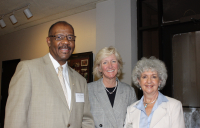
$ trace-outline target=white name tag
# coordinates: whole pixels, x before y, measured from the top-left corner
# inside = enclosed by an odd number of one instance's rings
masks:
[[[77,93],[75,94],[76,96],[76,102],[84,102],[84,93]]]

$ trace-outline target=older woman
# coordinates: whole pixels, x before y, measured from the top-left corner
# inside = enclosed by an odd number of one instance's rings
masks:
[[[161,93],[158,91],[161,89],[165,86],[166,81],[167,77],[167,71],[165,66],[163,62],[159,60],[154,57],[152,57],[148,59],[146,58],[142,58],[142,60],[138,61],[134,69],[133,70],[132,78],[134,83],[139,89],[143,91],[143,97],[138,101],[134,103],[130,106],[127,108],[127,112],[125,124],[125,128],[185,128],[184,119],[181,102],[175,99],[165,96]]]
[[[94,72],[92,73],[98,77],[102,77],[99,80],[88,84],[89,96],[89,98],[91,106],[91,112],[94,118],[95,126],[95,128],[102,128],[100,127],[109,128],[123,128],[123,124],[125,120],[126,112],[127,107],[133,103],[137,100],[136,97],[134,89],[131,86],[119,81],[118,76],[120,76],[123,62],[119,54],[114,47],[105,47],[98,52],[95,59],[93,71]]]

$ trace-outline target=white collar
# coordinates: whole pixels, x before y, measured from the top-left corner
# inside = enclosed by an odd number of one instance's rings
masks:
[[[58,74],[58,68],[60,65],[53,57],[49,52],[49,56],[51,60],[56,71]],[[62,64],[63,70],[65,72],[67,72],[67,67],[66,69],[67,65],[67,60],[66,62],[63,66]],[[64,72],[64,74],[65,74],[65,73]]]

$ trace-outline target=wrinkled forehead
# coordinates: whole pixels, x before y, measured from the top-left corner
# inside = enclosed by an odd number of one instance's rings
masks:
[[[112,56],[114,57],[112,58],[115,58],[118,62],[118,59],[114,53],[112,53],[108,52],[110,53],[105,53],[100,56],[99,59],[99,64],[104,60]]]
[[[67,33],[74,34],[74,30],[72,26],[66,23],[58,23],[54,25],[51,29],[49,35],[53,35],[51,34],[66,32]]]

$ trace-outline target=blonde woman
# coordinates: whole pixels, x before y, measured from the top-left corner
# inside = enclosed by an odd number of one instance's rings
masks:
[[[100,78],[99,80],[88,84],[89,96],[89,98],[91,106],[91,112],[93,116],[95,124],[95,128],[102,128],[100,127],[109,128],[123,128],[123,124],[125,120],[126,112],[127,107],[133,103],[137,100],[136,97],[134,89],[131,86],[119,81],[118,76],[120,76],[123,64],[120,55],[114,47],[105,47],[98,52],[95,59],[93,72],[96,76]]]

